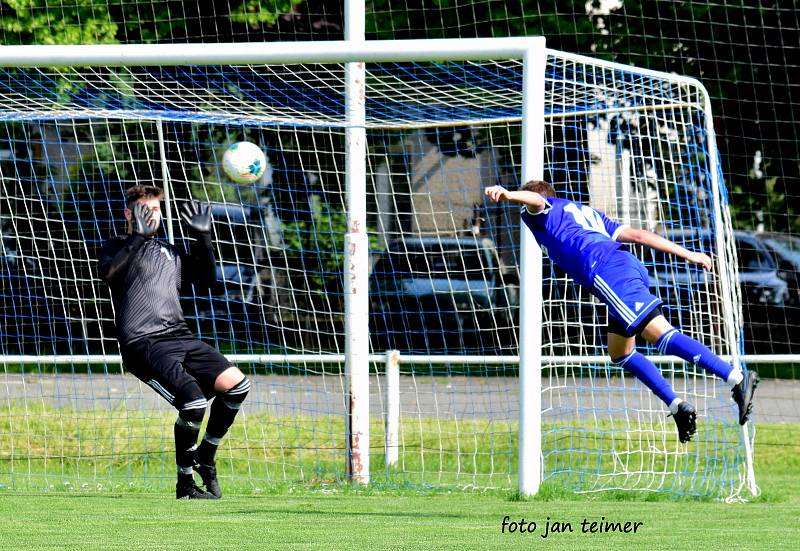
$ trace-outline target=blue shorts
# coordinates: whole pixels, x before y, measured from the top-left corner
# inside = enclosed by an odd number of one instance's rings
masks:
[[[598,266],[593,278],[592,293],[608,306],[609,318],[615,320],[620,326],[625,328],[627,336],[635,335],[640,324],[650,313],[661,305],[662,301],[651,293],[649,289],[649,276],[647,271],[638,259],[626,250],[618,249],[604,258]]]

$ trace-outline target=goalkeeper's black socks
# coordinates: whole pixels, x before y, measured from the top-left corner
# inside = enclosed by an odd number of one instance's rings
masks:
[[[233,423],[236,416],[251,387],[249,379],[245,378],[230,389],[217,395],[212,403],[205,435],[197,450],[197,459],[201,465],[213,466],[215,462],[215,455],[221,440],[225,435]]]
[[[205,435],[197,448],[196,456],[198,464],[194,468],[200,474],[207,491],[217,498],[221,497],[221,490],[217,478],[215,456],[221,440],[225,435],[233,423],[238,412],[251,387],[249,379],[245,378],[227,391],[217,395],[212,403]]]
[[[207,431],[197,448],[196,458],[198,463],[202,465],[215,465],[215,455],[221,439],[210,436]]]
[[[176,462],[179,471],[185,474],[191,474],[193,465],[195,464],[196,458],[197,439],[205,408],[206,407],[193,409],[181,409],[174,426],[175,450]]]
[[[194,470],[201,476],[204,485],[209,493],[213,494],[217,498],[221,497],[221,489],[217,479],[215,459],[215,455],[220,439],[209,436],[207,432],[197,449],[197,458],[198,464],[194,465]]]

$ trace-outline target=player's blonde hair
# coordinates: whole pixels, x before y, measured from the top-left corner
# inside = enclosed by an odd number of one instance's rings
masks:
[[[556,192],[553,186],[547,182],[540,180],[531,180],[519,187],[519,191],[530,191],[535,192],[543,196],[543,197],[552,198],[556,197]]]

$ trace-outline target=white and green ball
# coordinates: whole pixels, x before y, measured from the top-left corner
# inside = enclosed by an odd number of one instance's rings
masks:
[[[244,141],[231,144],[226,150],[222,159],[222,166],[225,173],[231,180],[237,183],[244,184],[251,183],[256,181],[263,176],[267,166],[267,160],[265,155],[259,146],[251,142]]]

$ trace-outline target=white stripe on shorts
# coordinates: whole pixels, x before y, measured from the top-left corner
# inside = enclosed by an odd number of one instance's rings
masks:
[[[196,409],[205,409],[208,404],[207,400],[204,398],[202,399],[195,400],[187,403],[182,406],[181,410]]]
[[[170,393],[155,379],[151,379],[146,383],[163,397],[169,402],[172,403],[174,400],[174,396]]]
[[[609,302],[611,306],[615,309],[622,319],[630,325],[635,321],[636,316],[630,308],[623,302],[621,298],[617,296],[604,280],[599,276],[595,276],[595,286]]]

